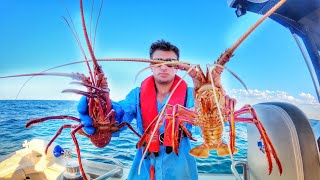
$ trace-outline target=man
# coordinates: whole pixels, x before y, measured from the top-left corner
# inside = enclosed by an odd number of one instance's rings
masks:
[[[132,166],[127,180],[146,179],[153,177],[157,180],[179,180],[198,180],[198,175],[195,158],[188,154],[191,148],[189,139],[184,134],[181,139],[178,151],[178,156],[173,152],[171,146],[163,146],[163,135],[166,124],[166,121],[156,134],[157,138],[152,142],[148,150],[149,152],[142,162],[140,176],[138,173],[139,164],[141,160],[144,147],[138,150],[134,158]],[[118,120],[121,113],[120,109],[124,109],[124,115],[122,119],[119,123],[126,122],[131,123],[133,119],[136,119],[139,134],[143,134],[150,123],[154,119],[166,102],[172,89],[180,78],[176,75],[177,69],[169,65],[152,66],[151,69],[153,75],[147,78],[142,82],[141,86],[134,89],[127,95],[125,99],[117,103],[113,102],[113,108],[117,111]],[[170,43],[163,40],[159,40],[151,45],[150,50],[150,59],[169,61],[179,61],[179,49]],[[184,81],[182,81],[170,99],[169,104],[174,105],[179,104],[189,108],[193,107],[194,103],[193,98],[193,89],[188,87]],[[191,125],[185,123],[187,129],[190,131],[192,127]]]

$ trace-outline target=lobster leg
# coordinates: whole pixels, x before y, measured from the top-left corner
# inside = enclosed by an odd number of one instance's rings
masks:
[[[166,146],[172,147],[176,155],[178,155],[178,149],[179,145],[178,141],[179,123],[179,118],[174,115],[177,114],[177,106],[173,106],[168,104],[166,107],[166,116],[165,114],[166,125],[164,133],[164,138],[163,145]]]
[[[80,119],[77,118],[72,116],[61,115],[59,116],[52,116],[40,118],[31,119],[31,120],[27,122],[26,127],[27,128],[28,128],[33,125],[36,124],[41,123],[48,120],[61,120],[65,119],[72,120],[76,121],[80,123]]]
[[[182,134],[179,134],[179,129],[181,128],[187,135],[191,140],[195,140],[190,133],[186,128],[183,123],[186,122],[191,123],[189,124],[195,125],[194,119],[196,118],[196,113],[178,104],[173,106],[169,105],[167,107],[167,112],[166,119],[168,122],[165,132],[164,137],[164,145],[167,146],[172,146],[174,152],[178,155],[179,141],[180,138],[182,138]]]
[[[154,119],[149,125],[144,132],[144,133],[141,137],[138,143],[137,144],[137,148],[140,149],[143,145],[147,144],[147,141],[150,140],[152,132],[154,129],[155,128],[159,129],[162,125],[164,120],[164,118],[163,116],[160,120],[159,126],[157,127],[152,128],[155,123],[157,122],[159,115],[157,115]],[[147,151],[146,147],[143,152],[144,154],[146,150]]]
[[[186,122],[196,126],[200,126],[196,120],[198,115],[197,113],[186,108],[182,106],[178,105],[174,106],[176,107],[171,107],[174,109],[176,108],[177,110],[172,110],[173,114],[170,116],[177,117],[178,117],[180,122],[179,123],[180,126],[185,132],[188,132],[183,123]],[[196,157],[200,157],[205,158],[209,156],[209,151],[215,149],[216,149],[217,146],[213,147],[204,143],[192,149],[189,153],[190,154]],[[188,133],[187,133],[188,137],[193,140],[193,138],[190,138],[192,134]],[[174,144],[173,147],[177,147],[179,146]],[[177,145],[177,140],[176,140],[172,143],[176,143]],[[175,121],[172,117],[171,119],[174,121]],[[176,149],[175,153],[177,151]]]
[[[210,128],[202,129],[204,135],[205,134],[207,138],[209,136],[210,138],[214,137],[215,141],[213,143],[210,139],[206,139],[207,143],[204,143],[190,150],[190,154],[196,157],[204,158],[208,158],[210,150],[217,150],[219,156],[229,155],[228,146],[224,143],[220,142],[218,139],[222,137],[216,137],[216,135],[221,133],[221,128],[216,129],[219,125],[218,126]],[[198,115],[197,113],[186,108],[182,106],[177,105],[178,110],[174,112],[175,113],[171,116],[175,116],[179,117],[180,125],[180,127],[185,128],[182,122],[186,122],[196,126],[203,126],[203,124],[198,124],[200,123],[196,121]],[[188,132],[186,129],[183,131]],[[220,143],[215,143],[215,142],[219,142]]]
[[[196,141],[192,136],[188,130],[186,128],[183,123],[186,122],[195,125],[194,119],[196,118],[196,113],[180,105],[174,105],[176,106],[168,105],[167,104],[166,114],[161,119],[158,127],[155,128],[160,128],[164,122],[164,120],[168,121],[167,125],[165,128],[164,142],[164,146],[169,146],[173,147],[174,152],[178,155],[179,141],[179,136],[178,131],[179,133],[179,126],[185,132],[190,139]],[[149,137],[153,129],[151,127],[157,122],[159,115],[157,115],[154,120],[153,120],[145,131],[137,145],[138,150],[139,149],[151,138]],[[146,151],[146,149],[143,150]]]
[[[167,112],[167,114],[170,114],[170,110],[172,112],[172,116],[178,117],[182,117],[189,123],[193,125],[195,125],[195,121],[194,120],[196,119],[197,115],[197,113],[193,111],[188,109],[185,107],[178,104],[174,106],[168,105]],[[174,113],[173,111],[174,109]]]
[[[47,154],[48,149],[52,143],[61,133],[63,129],[68,128],[74,128],[78,126],[79,125],[67,125],[69,124],[61,126],[55,135],[50,141],[47,145],[45,150],[45,154]]]
[[[236,115],[235,121],[240,122],[254,123],[256,126],[260,134],[265,148],[265,152],[267,157],[269,174],[270,175],[272,171],[272,164],[271,155],[273,156],[279,169],[280,175],[282,174],[282,166],[275,149],[265,129],[262,124],[258,118],[256,113],[254,109],[249,105],[246,105],[239,110],[235,112],[235,117]],[[237,116],[239,116],[246,113],[250,113],[252,116],[252,118],[241,118]]]
[[[105,118],[106,121],[104,122],[99,122],[99,124],[107,123],[108,124],[113,124],[115,122],[115,118],[116,114],[115,110],[111,109],[113,110],[110,110],[110,111]]]
[[[179,136],[179,127],[180,121],[179,117],[172,116],[171,118],[166,118],[166,121],[168,121],[167,126],[165,129],[164,136],[164,141],[163,145],[166,146],[170,146],[172,147],[175,154],[178,155],[179,141],[178,142]],[[173,112],[174,115],[176,109],[174,109]]]
[[[229,128],[230,144],[230,149],[232,152],[232,154],[237,153],[238,151],[235,147],[235,142],[236,138],[235,131],[235,122],[234,109],[236,102],[234,99],[230,98],[227,95],[226,97],[226,105],[229,106],[230,111],[229,122]],[[229,153],[229,150],[228,151]]]
[[[41,118],[32,119],[26,124],[26,128],[28,128],[35,124],[41,123],[48,120],[60,120],[67,119],[76,121],[80,123],[80,119],[76,118],[77,117],[61,115],[59,116],[52,116]],[[74,128],[78,125],[64,125],[62,126],[61,126],[55,135],[50,141],[47,145],[45,150],[45,154],[47,154],[47,151],[50,146],[55,139],[59,136],[64,128]]]
[[[180,121],[180,126],[183,131],[184,132],[185,132],[188,138],[193,141],[197,141],[197,140],[193,138],[191,133],[187,130],[184,124],[184,122],[186,122],[190,124],[192,124],[190,122],[183,120]]]
[[[70,133],[76,147],[76,151],[79,165],[80,167],[80,171],[84,179],[84,180],[88,180],[88,179],[83,168],[81,158],[80,150],[77,139],[76,140],[75,134],[78,133],[76,132],[80,130],[85,126],[82,124],[80,125],[73,130],[72,131],[71,133]]]
[[[141,135],[135,130],[134,129],[129,123],[126,122],[122,123],[117,126],[115,127],[117,128],[111,129],[112,133],[113,133],[119,130],[123,127],[126,126],[134,133],[140,138],[141,138]]]

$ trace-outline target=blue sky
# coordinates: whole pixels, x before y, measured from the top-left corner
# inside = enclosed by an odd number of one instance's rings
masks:
[[[185,0],[172,1],[167,0],[161,1],[105,0],[97,32],[95,53],[98,58],[122,57],[141,58],[148,58],[149,45],[160,38],[171,42],[180,48],[182,61],[187,61],[193,64],[199,64],[204,68],[207,63],[212,63],[229,47],[252,25],[262,16],[248,12],[245,16],[237,18],[233,9],[229,8],[225,0],[212,1],[208,0],[197,1]],[[320,108],[316,102],[316,96],[312,81],[302,56],[292,36],[288,30],[270,19],[268,19],[235,51],[235,55],[226,66],[237,74],[246,84],[250,90],[248,95],[243,89],[239,82],[225,71],[222,77],[223,85],[229,94],[238,99],[239,104],[269,101],[287,101],[300,105],[312,114],[316,114],[314,108]],[[0,40],[1,58],[0,76],[27,73],[38,72],[51,67],[83,59],[81,52],[67,25],[61,17],[67,15],[65,8],[69,10],[79,35],[83,41],[83,36],[80,18],[79,1],[58,0],[52,1],[30,0],[1,0],[0,5]],[[115,101],[124,98],[129,91],[136,86],[146,77],[151,74],[149,70],[142,73],[134,83],[134,78],[137,72],[149,64],[141,63],[105,62],[101,64],[107,76],[111,91],[111,96]],[[73,85],[69,85],[70,79],[58,77],[36,77],[29,82],[22,91],[17,99],[79,99],[78,95],[64,94],[59,93],[66,88],[80,88]],[[15,99],[20,87],[27,78],[16,78],[12,79],[1,79],[0,99]],[[67,66],[53,71],[54,72],[79,72],[89,75],[85,64]],[[84,0],[88,25],[91,6],[91,1]],[[98,5],[94,10],[94,20],[97,16]],[[192,86],[191,79],[187,76],[186,81]],[[95,1],[96,6],[101,2]],[[178,74],[183,75],[183,71]]]

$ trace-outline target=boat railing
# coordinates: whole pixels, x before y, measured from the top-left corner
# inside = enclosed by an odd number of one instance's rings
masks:
[[[114,170],[109,171],[106,173],[102,175],[95,179],[96,180],[102,180],[107,179],[116,175],[120,173],[122,173],[122,168],[116,167],[118,168],[112,169]]]
[[[104,160],[111,161],[121,168],[125,168],[126,166],[118,160],[110,156],[105,156],[99,155],[101,156],[85,153],[81,153],[82,156],[94,158]],[[71,152],[72,155],[78,155],[74,152]]]
[[[235,167],[238,166],[242,166],[243,172],[243,179],[240,178],[240,180],[248,180],[248,166],[246,161],[241,161],[237,162],[231,165],[234,166],[231,168],[235,170],[236,171],[237,171]],[[237,172],[238,174],[240,173],[238,172]]]

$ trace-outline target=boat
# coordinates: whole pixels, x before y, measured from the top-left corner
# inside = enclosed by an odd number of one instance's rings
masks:
[[[248,125],[248,158],[247,162],[240,162],[232,166],[242,166],[244,173],[237,177],[239,179],[248,179],[253,180],[258,179],[289,180],[315,180],[320,179],[320,122],[314,129],[309,125],[309,120],[301,109],[289,103],[277,102],[267,102],[254,105],[259,117],[269,134],[281,160],[283,171],[282,176],[277,173],[268,174],[268,165],[264,162],[265,156],[260,140],[260,136],[254,125]],[[66,150],[63,156],[56,158],[50,153],[46,154],[44,153],[47,142],[39,139],[35,139],[23,143],[23,148],[15,152],[0,158],[0,179],[5,180],[12,179],[16,180],[25,179],[81,179],[79,166],[73,152]],[[301,42],[295,37],[299,36],[305,45],[307,52],[301,49],[313,80],[319,103],[320,99],[319,83],[320,81],[320,59],[319,55],[320,47],[320,2],[316,0],[289,0],[286,4],[274,13],[270,18],[278,22],[290,30],[300,47]],[[125,166],[120,162],[112,157],[96,156],[89,154],[83,154],[83,156],[106,160],[111,163],[104,163],[100,161],[87,160],[83,160],[84,169],[90,179],[94,179],[98,180],[105,179],[115,179],[119,180],[126,179],[130,168]],[[278,0],[226,0],[229,6],[236,9],[236,15],[240,17],[248,11],[256,13],[263,14],[269,10]],[[236,178],[232,175],[212,174],[199,173],[199,180],[214,179],[227,180]],[[56,144],[50,146],[49,152],[52,152]],[[311,60],[312,64],[309,61],[307,54]],[[272,166],[276,168],[274,161]]]

